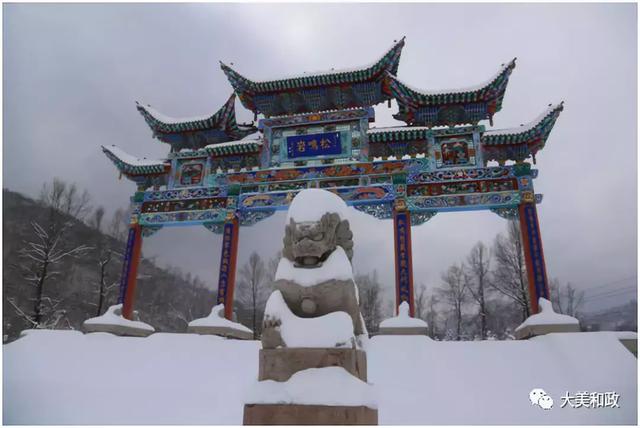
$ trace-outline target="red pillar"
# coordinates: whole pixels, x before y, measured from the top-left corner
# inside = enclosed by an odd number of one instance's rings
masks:
[[[142,242],[141,226],[137,224],[132,224],[129,229],[126,249],[121,277],[119,303],[123,304],[122,315],[125,318],[131,320],[132,318],[137,279],[137,274],[141,252]]]
[[[519,219],[526,266],[529,290],[531,314],[539,313],[538,300],[541,296],[547,300],[550,296],[544,256],[537,212],[536,204],[531,202],[527,202],[519,205]]]
[[[232,218],[227,220],[224,224],[218,287],[217,304],[225,304],[225,318],[231,320],[233,315],[233,299],[235,284],[235,278],[237,257],[239,230],[239,224],[237,216],[233,216]]]
[[[410,212],[406,210],[398,210],[394,209],[393,215],[394,231],[395,274],[396,282],[396,313],[397,315],[399,305],[404,301],[408,302],[410,310],[409,313],[413,318],[415,308],[414,303],[413,280],[411,240],[411,225]]]

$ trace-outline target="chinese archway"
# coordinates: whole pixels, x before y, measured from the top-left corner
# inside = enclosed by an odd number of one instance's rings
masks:
[[[123,175],[137,184],[137,191],[131,199],[132,212],[121,279],[119,303],[123,303],[123,315],[131,320],[142,240],[165,226],[200,226],[223,235],[217,301],[225,304],[225,316],[230,319],[232,315],[239,228],[252,225],[284,209],[300,189],[320,188],[334,192],[354,208],[380,219],[393,219],[397,305],[407,300],[413,317],[414,303],[411,243],[411,228],[423,224],[439,212],[487,209],[506,219],[519,219],[528,277],[531,312],[538,313],[538,297],[550,297],[536,206],[543,197],[534,193],[533,182],[538,173],[529,162],[543,148],[563,106],[550,104],[537,119],[513,129],[486,129],[483,120],[493,124],[493,115],[501,110],[508,81],[515,66],[515,59],[503,65],[488,81],[467,90],[421,91],[408,86],[396,77],[404,40],[396,42],[380,59],[368,67],[268,81],[252,81],[221,62],[221,67],[234,91],[223,107],[211,116],[189,119],[172,119],[142,104],[136,105],[157,140],[171,147],[165,160],[138,159],[111,145],[102,149]],[[391,127],[371,127],[375,120],[373,106],[395,99],[400,109],[394,117],[407,125]],[[254,113],[258,125],[236,123],[235,98]]]

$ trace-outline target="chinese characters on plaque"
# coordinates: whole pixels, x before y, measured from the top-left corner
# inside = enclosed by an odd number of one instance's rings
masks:
[[[288,158],[310,157],[328,155],[337,155],[342,153],[341,138],[340,132],[332,132],[319,134],[290,136],[286,138],[287,148],[287,154]]]

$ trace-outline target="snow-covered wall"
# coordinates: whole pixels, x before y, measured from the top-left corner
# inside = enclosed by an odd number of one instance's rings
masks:
[[[368,375],[378,402],[379,424],[635,424],[637,419],[637,359],[618,342],[617,333],[557,333],[522,341],[436,342],[422,336],[375,336],[368,344]],[[5,424],[218,424],[241,425],[243,404],[257,376],[259,341],[226,340],[215,336],[157,333],[145,338],[118,337],[104,333],[83,334],[72,331],[28,331],[24,337],[3,347],[3,404]],[[564,392],[616,392],[620,408],[561,408]],[[541,388],[555,401],[550,411],[530,404],[529,394],[533,388]]]

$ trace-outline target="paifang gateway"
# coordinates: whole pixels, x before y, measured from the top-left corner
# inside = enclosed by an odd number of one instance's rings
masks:
[[[506,219],[519,219],[525,256],[532,313],[538,313],[538,297],[550,297],[536,206],[543,196],[534,193],[533,182],[538,173],[529,163],[544,146],[564,104],[550,105],[531,123],[510,129],[488,130],[480,122],[492,124],[493,115],[500,111],[509,78],[516,65],[515,59],[501,65],[496,74],[483,83],[467,89],[434,91],[416,89],[399,80],[397,74],[405,38],[395,43],[378,61],[361,68],[326,72],[268,81],[252,81],[224,63],[220,64],[234,91],[225,104],[214,114],[197,118],[172,119],[143,104],[136,105],[157,140],[171,147],[166,159],[152,160],[132,156],[115,146],[101,148],[123,176],[136,183],[120,286],[119,303],[123,303],[123,315],[131,320],[142,240],[164,227],[200,225],[223,236],[218,285],[217,303],[225,303],[225,316],[230,319],[232,315],[239,228],[252,225],[286,208],[300,189],[321,188],[336,193],[349,205],[379,219],[393,219],[396,290],[396,305],[407,300],[413,317],[414,305],[411,241],[411,227],[423,224],[439,212],[487,209]],[[395,99],[400,109],[394,117],[407,125],[379,128],[370,126],[376,121],[373,106]],[[252,111],[257,125],[236,123],[236,95],[244,107]]]

